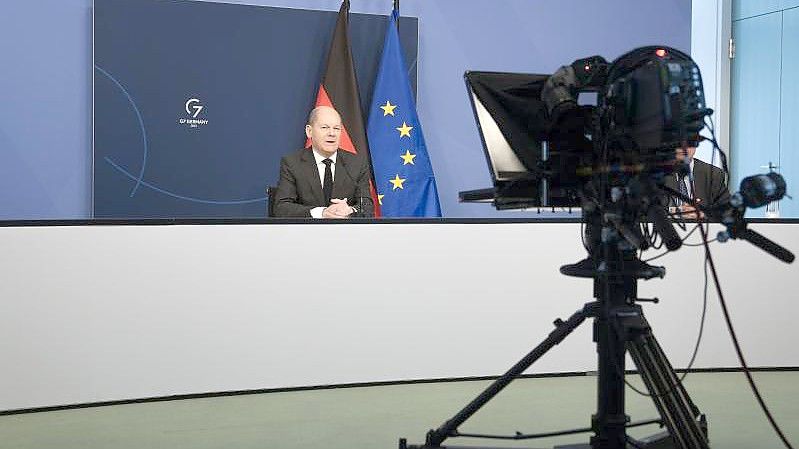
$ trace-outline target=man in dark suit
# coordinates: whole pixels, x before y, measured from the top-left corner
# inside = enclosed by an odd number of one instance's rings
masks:
[[[676,149],[676,156],[678,163],[688,163],[690,174],[682,176],[677,173],[666,178],[664,185],[692,199],[695,203],[710,206],[728,201],[730,196],[723,170],[715,166],[694,158],[696,147],[691,147]],[[694,219],[703,217],[703,213],[690,204],[676,197],[672,197],[669,202],[670,211],[678,213],[683,217]]]
[[[317,218],[347,218],[354,215],[369,217],[373,216],[373,207],[369,188],[370,171],[368,162],[364,156],[350,153],[339,148],[343,126],[340,115],[332,107],[320,106],[311,111],[305,130],[311,144],[311,148],[302,149],[283,157],[281,161],[280,178],[275,196],[274,215],[278,217]]]

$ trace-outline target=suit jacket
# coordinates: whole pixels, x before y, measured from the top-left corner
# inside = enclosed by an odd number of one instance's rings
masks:
[[[707,206],[725,202],[729,199],[730,195],[725,180],[724,172],[719,168],[694,158],[693,177],[693,198],[697,199],[701,199],[701,203]],[[676,176],[671,175],[665,178],[665,185],[670,188],[679,191]],[[674,207],[675,203],[674,198],[670,198],[669,205]]]
[[[281,158],[280,177],[275,195],[274,216],[279,217],[288,217],[309,218],[311,209],[317,207],[326,207],[324,196],[317,166],[311,149],[302,149]],[[358,209],[358,215],[369,217],[375,215],[369,187],[370,171],[368,162],[365,157],[339,149],[336,158],[335,174],[332,192],[332,198],[347,198],[350,205]]]

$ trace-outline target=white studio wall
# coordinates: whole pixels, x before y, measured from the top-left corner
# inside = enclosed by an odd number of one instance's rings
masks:
[[[566,318],[592,298],[591,281],[560,276],[558,266],[583,258],[579,224],[441,224],[117,226],[0,227],[4,256],[0,262],[0,354],[5,379],[0,385],[0,410],[195,393],[363,382],[498,375],[548,335],[555,317]],[[713,245],[725,293],[751,366],[799,366],[799,355],[793,346],[799,335],[796,325],[796,266],[783,264],[743,241]],[[668,268],[667,278],[639,283],[640,297],[660,297],[660,305],[644,304],[649,321],[675,368],[687,365],[698,331],[702,297],[702,249],[684,248],[657,261]],[[531,369],[533,373],[586,371],[595,370],[595,352],[588,322]],[[712,289],[707,325],[695,367],[734,367],[738,365]],[[799,235],[790,224],[755,225],[755,229],[794,250],[799,249]],[[319,259],[316,249],[324,240],[334,258]]]

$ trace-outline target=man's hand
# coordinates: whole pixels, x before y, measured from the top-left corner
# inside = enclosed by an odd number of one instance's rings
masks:
[[[325,208],[322,215],[323,218],[336,218],[340,219],[347,218],[352,214],[354,210],[347,203],[347,198],[341,199],[335,198],[331,200],[331,205]]]
[[[704,218],[704,213],[700,210],[694,205],[688,204],[683,204],[678,208],[678,212],[682,218],[688,219],[692,219],[696,220]],[[701,199],[695,199],[696,206],[701,202]]]

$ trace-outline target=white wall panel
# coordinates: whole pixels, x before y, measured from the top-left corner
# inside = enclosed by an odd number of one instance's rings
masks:
[[[565,318],[591,298],[591,281],[560,276],[558,266],[583,257],[578,224],[498,224],[305,225],[0,227],[0,274],[0,358],[4,380],[0,384],[0,410],[193,393],[358,382],[500,374],[550,332],[554,317]],[[752,366],[799,366],[796,293],[799,289],[795,265],[784,265],[742,241],[715,245],[720,273],[740,336]],[[662,303],[644,305],[659,338],[677,368],[687,364],[698,327],[701,304],[701,250],[687,247],[660,260],[670,271],[666,279],[642,282],[641,296],[660,296]],[[595,352],[588,323],[534,367],[531,372],[587,371],[595,368]],[[737,366],[713,295],[698,367]],[[756,227],[794,250],[799,250],[799,234],[793,225],[769,224]],[[320,257],[319,244],[326,245],[333,257]]]

